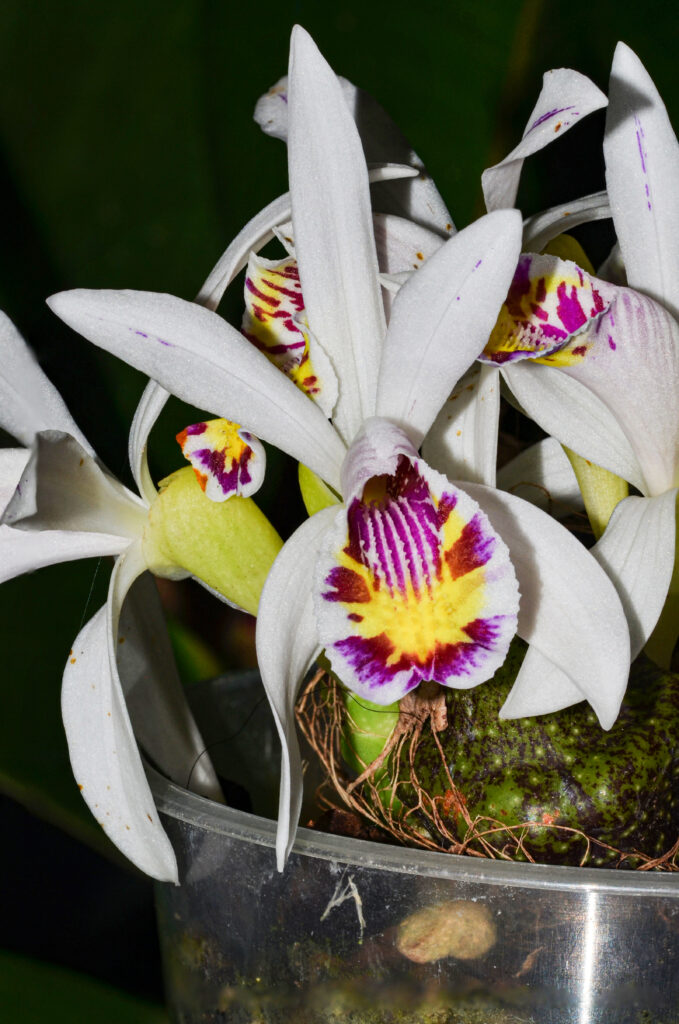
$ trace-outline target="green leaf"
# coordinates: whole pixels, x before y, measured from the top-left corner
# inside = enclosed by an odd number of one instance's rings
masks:
[[[5,1020],[31,1024],[72,1024],[76,1021],[89,1021],[98,1024],[168,1024],[168,1017],[164,1010],[113,989],[86,976],[20,957],[0,950],[0,1002]]]

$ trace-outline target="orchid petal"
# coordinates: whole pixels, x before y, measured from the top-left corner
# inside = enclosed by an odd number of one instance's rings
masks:
[[[334,507],[321,511],[303,523],[283,547],[270,571],[263,589],[258,610],[256,633],[257,657],[263,684],[270,702],[282,744],[282,757],[279,814],[276,848],[278,868],[283,869],[293,843],[301,806],[303,785],[301,760],[295,728],[295,700],[305,674],[320,651],[309,583],[317,556],[317,549],[336,512]]]
[[[39,431],[50,429],[60,430],[77,438],[85,450],[91,454],[92,448],[77,427],[60,395],[40,368],[35,357],[15,327],[6,315],[0,311],[0,426],[29,447]]]
[[[416,270],[444,244],[445,239],[439,234],[407,219],[391,214],[374,213],[373,222],[380,272],[386,274],[397,274],[405,271]]]
[[[663,607],[672,576],[675,552],[676,488],[654,498],[629,497],[617,504],[604,534],[592,550],[592,554],[603,567],[615,585],[626,613],[629,626],[632,659],[640,652],[654,629]]]
[[[116,354],[189,403],[242,424],[259,437],[276,445],[313,469],[333,486],[337,485],[345,447],[320,410],[313,404],[237,331],[211,311],[173,296],[149,293],[76,290],[57,294],[48,301],[52,309],[67,323],[97,345]]]
[[[677,196],[677,183],[679,179],[679,147],[664,105],[650,77],[637,56],[622,42],[616,48],[611,72],[610,99],[604,142],[607,186],[615,225],[630,286],[647,293],[669,308],[674,316],[679,316],[679,200]]]
[[[390,320],[393,301],[390,294],[399,291],[394,282],[399,281],[399,285],[409,278],[401,279],[404,273],[411,273],[416,270],[442,246],[445,240],[438,234],[402,217],[391,214],[372,214],[380,273],[380,282],[385,290],[383,297],[387,322]]]
[[[169,397],[169,392],[151,379],[146,386],[137,407],[131,426],[128,442],[128,456],[132,474],[140,494],[148,506],[152,505],[157,492],[148,469],[147,448],[149,435]]]
[[[120,608],[125,593],[136,577],[145,568],[138,544],[134,544],[116,564],[110,583],[108,604],[95,615],[80,633],[75,642],[65,670],[62,691],[62,712],[73,772],[83,796],[94,816],[112,841],[142,871],[160,880],[178,882],[177,868],[173,850],[159,820],[135,740],[115,664]]]
[[[499,713],[500,719],[504,720],[550,714],[571,706],[585,700],[585,695],[566,674],[535,646],[531,645],[528,649],[513,686]]]
[[[290,131],[288,151],[295,240],[308,323],[336,369],[339,382],[339,394],[333,420],[341,436],[350,442],[362,421],[374,413],[375,390],[381,345],[385,327],[372,222],[367,172],[360,140],[336,77],[319,52],[310,36],[297,25],[292,34],[290,64]],[[307,458],[300,459],[314,469]]]
[[[585,359],[564,368],[567,375],[589,388],[594,395],[609,408],[623,428],[642,470],[645,484],[639,490],[650,495],[658,495],[679,483],[679,323],[660,305],[641,293],[619,287],[616,299],[609,311],[589,334],[589,345]]]
[[[504,366],[502,373],[510,389],[524,411],[549,434],[581,456],[621,477],[641,490],[645,489],[644,475],[629,439],[615,415],[588,387],[576,380],[561,368],[539,365],[528,360],[517,364]]]
[[[217,309],[225,291],[229,284],[247,264],[251,252],[259,250],[274,237],[274,228],[290,218],[291,207],[289,193],[285,193],[274,200],[249,221],[227,248],[209,275],[196,297],[196,302],[213,311]]]
[[[630,660],[629,633],[623,609],[613,584],[592,556],[569,531],[536,507],[510,494],[473,484],[465,486],[476,499],[508,547],[521,592],[518,634],[535,647],[568,676],[592,706],[604,728],[610,728],[615,720],[627,684]]]
[[[581,224],[612,217],[607,192],[603,191],[544,210],[526,219],[523,226],[524,234],[523,250],[533,252],[542,252],[555,237],[571,230]]]
[[[526,449],[498,470],[496,486],[538,506],[556,518],[583,508],[583,500],[573,468],[560,443],[553,438],[548,437]]]
[[[1,518],[20,481],[31,454],[30,449],[21,448],[0,449],[0,518]]]
[[[0,583],[45,566],[73,559],[119,553],[127,547],[129,540],[125,537],[96,533],[55,530],[43,530],[36,532],[14,529],[5,525],[0,525]],[[1,449],[0,454],[0,518],[9,503],[25,471],[31,455],[30,449]]]
[[[397,126],[374,98],[342,77],[337,76],[344,98],[355,120],[368,163],[381,163],[389,159],[403,165],[410,165],[418,176],[410,182],[390,186],[380,191],[380,209],[398,214],[412,222],[434,231],[445,237],[455,230],[450,214],[430,176],[426,174],[424,166]],[[254,115],[255,120],[266,134],[288,141],[288,81],[287,76],[280,79],[257,103]]]
[[[121,484],[102,470],[92,456],[71,436],[55,431],[46,431],[37,435],[32,451],[14,495],[6,507],[3,519],[5,524],[29,531],[67,530],[121,537],[124,546],[142,533],[146,520],[146,511],[141,501]]]
[[[252,253],[245,280],[245,312],[242,325],[243,334],[304,392],[318,404],[326,416],[330,417],[337,400],[338,392],[337,379],[329,359],[308,327],[297,264],[294,258],[275,261],[264,260]]]
[[[597,270],[597,277],[614,284],[618,286],[626,287],[628,284],[626,270],[623,262],[619,243],[616,241],[612,247],[609,254]]]
[[[334,670],[350,690],[380,705],[392,704],[426,679],[457,688],[470,688],[490,678],[503,662],[516,628],[518,592],[507,550],[474,500],[420,460],[405,436],[390,422],[371,420],[348,453],[344,475],[356,485],[365,475],[372,460],[372,472],[359,494],[347,497],[347,506],[338,511],[324,541],[315,572],[315,604],[319,635]]]
[[[484,171],[482,178],[483,193],[488,211],[515,206],[524,159],[542,149],[558,136],[562,135],[590,113],[605,106],[608,98],[586,76],[569,69],[555,69],[544,74],[541,93],[528,121],[522,140],[509,155],[498,164]]]
[[[65,530],[41,530],[37,532],[18,529],[0,524],[0,584],[18,576],[51,565],[83,558],[120,554],[129,544],[129,540],[113,535]]]
[[[117,666],[135,736],[142,749],[165,775],[183,787],[217,801],[223,801],[220,787],[202,738],[189,708],[177,670],[155,583],[149,573],[144,573],[133,584],[122,607],[117,640]]]
[[[457,382],[481,351],[494,325],[502,302],[506,296],[518,260],[520,243],[520,217],[517,211],[501,211],[483,217],[459,233],[442,246],[402,288],[395,300],[380,367],[377,398],[377,414],[394,420],[407,429],[415,444],[419,445]]]
[[[495,486],[500,402],[500,382],[497,368],[476,362],[460,380],[439,413],[423,442],[422,453],[427,463],[450,479],[460,479]]]
[[[201,488],[212,501],[223,501],[234,496],[249,497],[260,488],[265,475],[266,459],[264,448],[258,440],[238,425],[225,419],[217,419],[188,426],[176,436],[184,456],[192,465]]]
[[[524,254],[520,258],[507,296],[485,348],[479,357],[482,361],[499,365],[529,359],[561,366],[582,360],[590,342],[583,332],[591,331],[592,326],[612,302],[614,290],[593,278],[573,262],[550,255]],[[578,337],[578,345],[565,345]]]

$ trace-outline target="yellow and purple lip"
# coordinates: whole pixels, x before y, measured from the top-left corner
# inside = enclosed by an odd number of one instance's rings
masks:
[[[297,263],[292,257],[277,261],[265,260],[254,254],[250,257],[245,280],[245,311],[242,326],[243,334],[303,391],[324,408],[325,383],[313,365],[310,353],[310,341]],[[323,410],[329,415],[331,410]]]
[[[522,254],[512,284],[493,331],[480,359],[485,362],[500,365],[526,359],[558,366],[572,365],[584,359],[591,344],[586,332],[610,305],[605,284],[592,277],[574,263],[550,255]]]
[[[420,460],[400,454],[394,474],[373,477],[340,515],[319,566],[321,586],[316,610],[320,636],[334,670],[350,689],[373,702],[384,705],[399,699],[426,679],[446,686],[467,688],[489,679],[503,661],[516,627],[519,591],[506,547],[474,500]]]
[[[232,496],[248,497],[259,489],[263,480],[265,469],[265,454],[261,443],[252,435],[237,424],[225,419],[216,419],[191,425],[179,433],[176,438],[184,456],[191,464],[201,487],[208,498],[214,501],[223,501]]]

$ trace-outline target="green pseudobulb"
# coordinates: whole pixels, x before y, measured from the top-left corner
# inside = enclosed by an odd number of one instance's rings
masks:
[[[472,821],[478,818],[477,830],[535,822],[529,829],[487,836],[496,850],[503,850],[516,859],[526,858],[511,837],[521,835],[524,848],[536,861],[579,865],[588,847],[583,837],[553,826],[568,826],[621,851],[655,857],[665,854],[679,837],[679,675],[660,670],[643,656],[634,663],[620,715],[610,732],[603,731],[587,703],[545,716],[503,722],[498,716],[522,661],[526,645],[515,640],[506,661],[493,680],[471,690],[445,690],[448,727],[435,736],[427,726],[416,744],[413,766],[419,785],[433,798],[447,832],[463,843],[468,837],[468,821],[452,794],[446,767]],[[407,763],[395,767],[390,758],[387,770],[398,775],[399,812],[411,820],[418,801]],[[586,864],[601,865],[617,860],[619,854],[592,843]],[[425,832],[437,839],[437,826],[418,809],[415,814]],[[480,852],[484,849],[477,839],[469,847]]]

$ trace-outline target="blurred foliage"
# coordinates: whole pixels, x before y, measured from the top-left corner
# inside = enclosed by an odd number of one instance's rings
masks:
[[[18,323],[104,461],[127,482],[126,432],[144,382],[141,376],[71,333],[49,314],[42,300],[53,291],[74,286],[151,289],[192,297],[229,240],[252,214],[287,187],[285,147],[261,134],[250,118],[256,98],[286,70],[289,29],[296,20],[306,26],[336,70],[374,94],[390,112],[425,160],[459,226],[480,212],[480,171],[518,142],[547,68],[574,66],[605,88],[615,41],[621,37],[637,50],[651,71],[675,121],[679,118],[679,86],[672,44],[679,24],[676,5],[648,0],[642,11],[628,0],[601,0],[584,11],[542,0],[477,0],[361,3],[351,0],[324,5],[301,0],[260,10],[211,0],[119,0],[118,4],[5,0],[0,11],[0,199],[4,241],[0,251],[0,305]],[[71,781],[59,714],[60,673],[75,634],[105,599],[109,568],[107,561],[50,568],[0,587],[5,703],[0,728],[0,788],[81,836],[98,837]],[[603,185],[599,139],[604,118],[593,118],[529,163],[520,199],[526,212]],[[157,479],[181,464],[173,435],[201,414],[172,401],[152,437],[152,469]],[[296,478],[286,460],[273,456],[261,504],[286,536],[302,512],[298,496],[281,501],[283,476]],[[235,287],[221,310],[235,324],[240,320],[240,298]]]
[[[75,1021],[89,1021],[98,1024],[167,1024],[168,1018],[162,1009],[117,991],[86,976],[6,953],[0,952],[0,1003],[7,1020],[27,1024],[71,1024]]]

